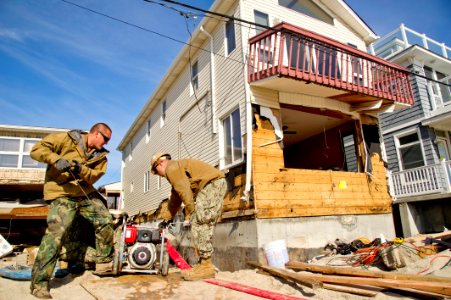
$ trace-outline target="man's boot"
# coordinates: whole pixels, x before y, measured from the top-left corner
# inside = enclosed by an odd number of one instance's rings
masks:
[[[99,276],[112,275],[113,262],[111,261],[112,262],[102,263],[96,263],[95,267],[95,271],[92,273]]]
[[[201,258],[201,262],[197,265],[191,269],[183,272],[182,273],[183,280],[192,281],[209,278],[214,278],[215,276],[215,271],[213,263],[212,265],[211,257],[207,257],[209,258]]]
[[[44,299],[52,299],[52,297],[49,291],[48,284],[47,282],[40,285],[36,285],[32,284],[31,287],[31,294],[37,298]]]

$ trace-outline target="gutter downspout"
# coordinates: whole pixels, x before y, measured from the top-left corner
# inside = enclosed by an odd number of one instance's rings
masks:
[[[250,197],[251,184],[252,170],[252,146],[253,148],[252,139],[252,122],[253,118],[252,111],[252,106],[247,75],[248,73],[248,62],[246,57],[246,53],[245,49],[244,45],[248,46],[247,42],[244,37],[243,31],[241,26],[242,47],[243,51],[242,50],[243,62],[245,63],[244,68],[245,79],[244,86],[245,97],[246,121],[246,178],[245,187],[242,195],[240,199],[245,202],[248,202]],[[241,9],[243,6],[243,2],[244,1],[240,0],[239,5]]]
[[[213,37],[205,30],[203,26],[201,26],[200,29],[203,33],[209,37],[210,41],[210,68],[211,100],[212,122],[212,132],[213,134],[217,134],[217,126],[216,107],[215,86],[214,73],[215,67],[214,52],[214,48]]]

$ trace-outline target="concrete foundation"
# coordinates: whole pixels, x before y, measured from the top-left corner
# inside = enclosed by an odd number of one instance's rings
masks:
[[[348,242],[360,237],[365,237],[371,240],[378,238],[382,234],[388,239],[394,239],[395,233],[392,214],[375,214],[373,215],[351,215],[269,219],[246,220],[221,223],[216,226],[214,240],[215,252],[213,256],[213,262],[220,270],[229,271],[250,268],[247,264],[248,261],[257,261],[263,264],[267,264],[263,249],[266,243],[276,240],[285,239],[290,259],[297,261],[306,261],[321,253],[321,251],[327,243],[338,239]]]
[[[402,233],[404,237],[410,237],[419,234],[423,234],[440,232],[451,228],[451,205],[450,198],[444,199],[413,202],[399,203],[399,215],[402,228]]]

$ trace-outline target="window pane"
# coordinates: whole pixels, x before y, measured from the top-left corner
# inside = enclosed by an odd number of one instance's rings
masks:
[[[46,164],[44,163],[42,163],[32,159],[29,155],[24,155],[22,158],[22,168],[46,168]]]
[[[403,145],[418,141],[418,137],[417,133],[415,133],[405,136],[399,138],[399,141],[400,145]]]
[[[400,149],[403,166],[404,169],[409,169],[424,166],[424,163],[421,151],[421,147],[420,144],[410,146],[406,147]]]
[[[230,118],[226,118],[224,121],[224,143],[225,147],[224,152],[224,161],[226,165],[231,164],[232,162],[232,155],[231,148],[232,144],[231,137]]]
[[[264,27],[262,27],[256,26],[256,34],[258,34],[265,30],[266,30],[266,28],[264,28],[269,26],[269,20],[268,15],[259,11],[255,10],[254,13],[255,22],[256,24],[266,26]]]
[[[17,168],[18,166],[18,161],[19,157],[18,155],[14,155],[0,154],[0,167]]]
[[[28,153],[30,152],[32,148],[37,142],[36,140],[24,140],[23,152]]]
[[[235,38],[234,21],[233,20],[229,20],[226,24],[226,29],[227,47],[227,53],[230,54],[235,48],[236,47]]]
[[[0,151],[11,151],[18,152],[20,149],[20,140],[18,139],[0,139]]]
[[[241,131],[240,122],[240,117],[239,110],[237,110],[232,113],[233,134],[233,159],[234,161],[239,160],[241,159],[242,151]]]

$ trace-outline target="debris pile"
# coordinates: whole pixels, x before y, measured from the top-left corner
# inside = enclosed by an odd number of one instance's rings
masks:
[[[285,265],[286,269],[260,265],[254,262],[249,262],[250,265],[272,275],[315,290],[320,288],[349,293],[369,297],[373,297],[385,290],[408,296],[423,298],[443,299],[451,296],[451,245],[448,240],[451,239],[451,231],[441,233],[417,236],[410,238],[397,238],[389,242],[383,237],[370,241],[365,238],[358,238],[348,243],[338,239],[324,247],[324,253],[311,260],[307,263],[291,260]]]

